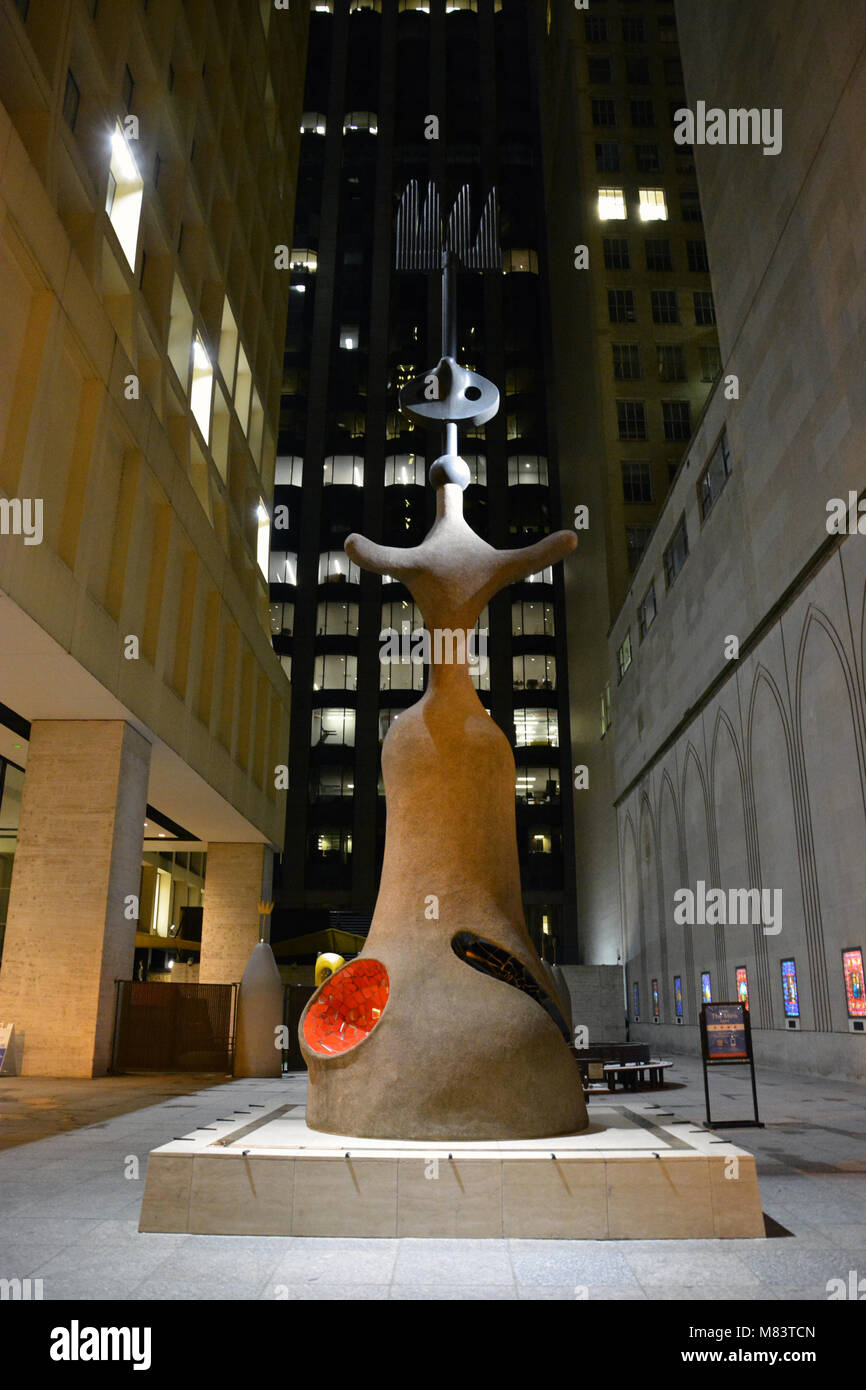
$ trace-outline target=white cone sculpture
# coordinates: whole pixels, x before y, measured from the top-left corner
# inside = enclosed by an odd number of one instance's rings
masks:
[[[313,995],[300,1022],[300,1041],[309,1072],[307,1121],[311,1128],[352,1136],[460,1140],[542,1137],[581,1130],[587,1122],[579,1071],[569,1046],[568,1026],[527,931],[522,908],[515,820],[515,763],[508,740],[479,702],[465,661],[431,665],[427,692],[392,724],[383,747],[382,762],[388,810],[385,853],[378,901],[365,949]],[[362,568],[402,580],[419,604],[428,630],[471,631],[495,592],[560,560],[576,547],[575,534],[561,531],[523,550],[497,551],[475,534],[463,518],[461,484],[445,480],[437,488],[437,520],[422,545],[405,550],[379,546],[357,535],[346,540],[346,552]]]
[[[260,940],[253,948],[240,985],[238,999],[234,1073],[235,1077],[279,1077],[282,1073],[282,1049],[279,1045],[278,1032],[283,1023],[283,985],[271,946]]]

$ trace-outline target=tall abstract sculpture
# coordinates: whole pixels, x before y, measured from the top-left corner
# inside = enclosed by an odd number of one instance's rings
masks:
[[[432,664],[426,692],[390,727],[381,753],[388,812],[383,870],[376,909],[364,951],[324,983],[308,1004],[300,1023],[301,1046],[309,1071],[307,1122],[311,1128],[348,1135],[418,1140],[492,1140],[552,1135],[581,1130],[588,1120],[564,1011],[527,932],[522,909],[515,820],[515,766],[510,744],[478,700],[470,675],[466,643],[456,643],[456,660]],[[490,194],[475,239],[471,239],[468,189],[456,199],[442,244],[436,189],[430,185],[423,209],[414,183],[404,194],[397,226],[397,269],[443,271],[443,350],[439,365],[403,389],[400,409],[425,425],[443,424],[446,449],[429,470],[436,493],[436,521],[422,544],[406,549],[381,546],[354,534],[345,542],[348,556],[364,569],[401,580],[416,599],[429,633],[472,632],[485,605],[500,589],[564,558],[577,546],[573,532],[558,532],[523,550],[497,551],[481,539],[463,519],[462,495],[471,475],[458,453],[458,425],[483,424],[499,410],[497,387],[456,363],[456,280],[459,269],[499,270],[495,193]]]

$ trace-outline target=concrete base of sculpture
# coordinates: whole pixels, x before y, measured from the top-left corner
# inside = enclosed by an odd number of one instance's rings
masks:
[[[143,1232],[334,1237],[416,1237],[606,1239],[759,1238],[765,1235],[754,1156],[688,1121],[655,1117],[655,1106],[637,1099],[627,1105],[592,1105],[587,1129],[552,1140],[432,1143],[350,1138],[319,1133],[307,1127],[303,1106],[284,1105],[227,1119],[155,1150],[150,1154],[140,1225]]]

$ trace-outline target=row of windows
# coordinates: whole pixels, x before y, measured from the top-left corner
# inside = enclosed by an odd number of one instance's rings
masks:
[[[675,267],[671,238],[650,237],[643,240],[646,269],[652,271],[673,271]],[[605,269],[628,270],[632,268],[629,238],[603,237],[603,244]],[[709,272],[709,266],[706,244],[702,239],[687,238],[686,243],[686,253],[688,269],[693,272]],[[620,194],[622,190],[607,190],[607,192]]]
[[[629,400],[616,401],[618,437],[624,441],[644,441],[649,439],[646,402]],[[666,441],[685,441],[689,439],[692,431],[690,402],[679,400],[661,401],[663,432]]]
[[[357,691],[358,659],[356,655],[339,653],[317,654],[314,663],[313,688],[315,692],[336,690]],[[550,654],[521,654],[512,658],[512,687],[516,690],[541,690],[553,692],[556,688],[556,659]],[[423,663],[397,658],[380,664],[379,690],[402,690],[421,691],[425,688]],[[477,688],[489,690],[489,667],[484,663],[479,663]],[[400,627],[393,629],[400,635]]]
[[[544,636],[551,637],[555,635],[554,606],[550,601],[516,601],[511,606],[511,631],[513,636],[521,637]],[[326,601],[318,604],[316,614],[316,636],[357,638],[359,634],[359,604],[347,601]],[[381,605],[381,630],[389,628],[401,633],[403,623],[409,623],[412,631],[424,625],[418,606],[408,600],[396,600]],[[293,603],[272,603],[270,607],[270,626],[272,635],[293,635],[295,607]],[[486,607],[479,618],[478,626],[489,628],[489,616]]]
[[[319,553],[317,584],[343,583],[360,584],[360,569],[341,549]],[[297,563],[298,557],[296,552],[274,550],[270,553],[269,578],[271,584],[297,585]],[[553,585],[552,565],[535,574],[527,577],[523,582]],[[383,584],[399,582],[389,575],[383,575]]]
[[[652,321],[657,324],[677,324],[681,322],[680,295],[676,290],[665,289],[650,291]],[[635,295],[635,291],[630,289],[607,289],[609,319],[611,323],[634,323],[638,322]],[[695,324],[699,326],[714,326],[716,322],[714,299],[711,291],[692,291],[691,295]]]
[[[586,16],[584,20],[586,41],[592,43],[602,43],[614,41],[614,21],[601,16]],[[624,17],[620,22],[621,41],[626,44],[647,42],[649,35],[648,25],[643,17]],[[677,43],[676,21],[672,18],[660,18],[657,23],[658,39],[662,42]]]
[[[642,56],[627,56],[624,62],[626,83],[630,86],[650,85],[654,80],[650,59]],[[590,84],[611,84],[614,80],[614,62],[610,56],[587,56],[587,76]],[[683,86],[683,74],[681,62],[677,56],[662,59],[665,84]]]
[[[516,748],[539,747],[559,748],[558,714],[554,711],[539,707],[514,710],[513,721]],[[356,710],[351,707],[333,707],[313,710],[310,746],[315,747],[324,745],[354,747],[356,734]],[[405,711],[401,709],[383,709],[378,712],[378,736],[381,743],[390,727]]]
[[[724,428],[697,483],[699,507],[702,522],[706,520],[732,472],[732,461],[727,432]],[[685,513],[677,521],[669,541],[663,552],[663,567],[666,589],[670,589],[684,565],[689,553],[689,547]],[[658,609],[655,584],[652,580],[638,606],[638,629],[642,641],[656,619]],[[620,680],[630,666],[632,658],[631,634],[629,629],[618,651],[618,664]],[[652,528],[645,528],[650,534]]]
[[[430,0],[398,0],[398,13],[413,12],[430,15]],[[349,13],[369,12],[378,14],[382,14],[382,0],[350,0]],[[478,0],[445,0],[445,15],[457,12],[478,12]],[[334,0],[310,0],[310,10],[315,13],[334,14]],[[494,12],[499,13],[502,8],[502,0],[494,0]]]
[[[642,187],[638,189],[637,214],[641,222],[668,220],[668,210],[664,188]],[[603,187],[598,189],[597,204],[598,217],[602,221],[628,220],[625,190],[621,187]]]
[[[560,800],[560,772],[557,766],[532,766],[517,768],[515,794],[517,803],[528,805],[557,805]],[[313,803],[346,799],[352,799],[355,790],[354,771],[352,767],[336,765],[323,765],[313,772],[310,779],[310,798]],[[380,782],[379,794],[384,795],[384,789]]]
[[[685,346],[681,344],[655,344],[656,361],[655,374],[661,382],[687,380]],[[641,345],[635,344],[616,344],[611,344],[612,350],[614,380],[641,380],[644,374]],[[702,381],[711,382],[715,380],[721,368],[719,349],[715,344],[699,346]]]
[[[591,98],[592,124],[596,127],[616,128],[620,124],[617,100],[611,98]],[[628,105],[629,125],[635,128],[654,128],[657,124],[654,100],[647,98],[630,99]],[[669,105],[669,118],[672,128],[677,124],[678,113],[683,110],[682,101],[671,101]],[[685,151],[691,147],[685,145],[681,147]]]
[[[385,460],[384,487],[424,487],[426,482],[426,458],[413,454],[391,455]],[[509,486],[526,485],[549,485],[548,458],[534,454],[515,454],[507,457],[507,480]],[[323,461],[323,486],[353,486],[359,488],[364,487],[364,458],[357,455],[332,455]],[[274,485],[300,487],[303,479],[303,460],[296,456],[283,456],[277,459]],[[487,461],[484,455],[463,455],[470,470],[471,483],[481,486],[487,486]]]
[[[621,147],[618,141],[597,141],[595,145],[596,168],[598,172],[620,172],[623,168]],[[659,147],[657,143],[634,143],[633,147],[634,166],[637,173],[660,173],[661,165]]]

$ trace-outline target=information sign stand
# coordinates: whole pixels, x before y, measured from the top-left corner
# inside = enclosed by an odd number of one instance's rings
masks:
[[[742,1002],[706,1003],[701,1007],[700,1025],[707,1123],[710,1128],[764,1127],[759,1119],[755,1073],[749,1015]],[[711,1121],[708,1068],[723,1065],[748,1065],[751,1070],[751,1080],[754,1110],[754,1119],[739,1121]]]

